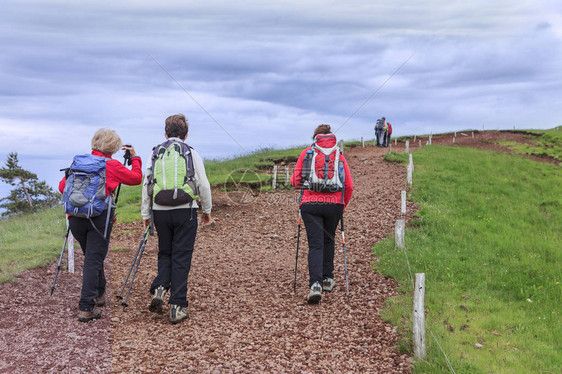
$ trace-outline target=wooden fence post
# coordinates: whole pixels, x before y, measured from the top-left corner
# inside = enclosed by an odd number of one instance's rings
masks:
[[[344,153],[344,142],[343,140],[344,139],[340,140],[340,152],[343,153]]]
[[[408,185],[412,185],[413,181],[412,174],[413,168],[411,164],[408,164],[407,169],[407,183]]]
[[[395,248],[405,248],[404,238],[405,224],[405,220],[397,220],[395,224]]]
[[[397,144],[397,139],[395,139],[395,147]]]
[[[415,273],[415,283],[413,307],[413,331],[414,353],[415,357],[419,359],[425,359],[426,355],[425,328],[425,314],[424,307],[425,285],[425,273]]]
[[[422,148],[422,140],[419,140],[419,148]]]
[[[474,131],[472,131],[472,139],[474,139]]]
[[[68,263],[68,270],[71,274],[75,272],[74,265],[74,238],[71,231],[69,231],[68,234],[68,240],[67,244],[68,252],[68,259],[67,257]],[[68,229],[69,222],[67,217],[66,223]]]
[[[273,168],[273,176],[272,187],[274,191],[276,189],[277,179],[277,175],[278,167],[275,165]]]
[[[414,135],[414,138],[413,140],[415,143],[416,139],[416,135]]]
[[[409,141],[408,139],[405,143],[405,153],[409,153]]]
[[[406,191],[401,191],[401,213],[404,214],[406,213]]]
[[[362,135],[361,140],[361,144],[364,149],[365,146],[364,139]]]
[[[452,142],[452,143],[456,143],[455,142],[456,137],[453,137]]]

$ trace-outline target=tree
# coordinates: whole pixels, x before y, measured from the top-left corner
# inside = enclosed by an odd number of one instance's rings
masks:
[[[57,205],[60,196],[44,181],[39,181],[37,175],[22,168],[19,164],[18,157],[16,152],[11,152],[8,156],[5,167],[0,168],[0,180],[15,187],[7,197],[0,199],[0,208],[6,209],[2,216],[27,212],[33,212],[44,207],[51,207]]]

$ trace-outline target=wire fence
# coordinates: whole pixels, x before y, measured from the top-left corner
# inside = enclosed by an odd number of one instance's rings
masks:
[[[433,332],[425,320],[425,326],[442,353],[449,369],[452,373],[456,374],[456,373],[447,355],[442,346]],[[410,281],[412,285],[412,288],[415,292],[415,286],[414,277],[413,277],[411,264],[407,252],[406,245],[404,239],[404,244],[402,247],[406,261],[408,269],[408,274]],[[412,157],[409,157],[408,172],[411,173],[413,172],[413,164]],[[405,183],[405,188],[407,191],[408,185],[412,184],[412,180],[407,180]]]

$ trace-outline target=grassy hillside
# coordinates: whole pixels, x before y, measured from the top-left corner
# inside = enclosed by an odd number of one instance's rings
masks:
[[[66,226],[61,207],[54,209],[47,209],[34,214],[27,214],[0,220],[0,283],[13,280],[13,276],[18,274],[25,270],[45,265],[60,254],[64,240],[64,236],[66,232]]]
[[[394,239],[389,239],[375,246],[374,251],[379,260],[375,265],[378,270],[398,280],[404,294],[389,301],[383,316],[400,328],[404,338],[401,344],[403,350],[411,351],[412,284],[409,277],[408,257],[412,273],[422,272],[426,274],[426,316],[428,324],[449,356],[456,373],[520,373],[559,372],[562,359],[562,322],[561,317],[562,293],[560,265],[562,261],[562,196],[561,192],[562,178],[560,167],[523,158],[459,147],[434,146],[422,148],[414,154],[415,172],[410,198],[420,206],[417,219],[411,222],[406,234],[406,251],[394,249]],[[416,373],[441,373],[449,371],[444,358],[428,332],[428,360],[416,364]],[[394,155],[390,158],[407,161],[406,155]]]

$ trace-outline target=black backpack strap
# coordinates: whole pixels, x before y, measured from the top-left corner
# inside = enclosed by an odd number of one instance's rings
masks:
[[[189,181],[190,180],[194,180],[195,174],[193,159],[192,152],[193,148],[187,144],[182,142],[181,144],[182,146],[182,154],[186,160],[186,175]]]

